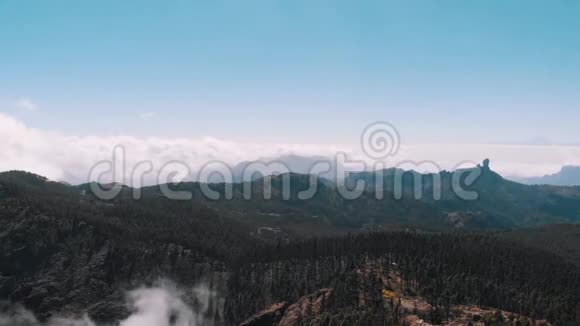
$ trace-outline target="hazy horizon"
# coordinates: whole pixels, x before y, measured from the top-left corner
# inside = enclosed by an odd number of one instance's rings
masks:
[[[387,121],[398,129],[402,151],[393,160],[433,160],[447,170],[460,162],[491,158],[495,168],[504,175],[535,176],[557,172],[562,165],[580,165],[580,140],[577,129],[580,113],[580,48],[578,39],[580,4],[560,1],[547,5],[542,1],[428,2],[368,2],[356,5],[340,1],[330,4],[295,1],[291,3],[261,1],[246,3],[200,3],[191,1],[89,2],[66,1],[44,2],[0,0],[0,104],[0,133],[5,140],[0,145],[0,170],[25,169],[57,179],[79,178],[95,162],[109,156],[114,145],[126,145],[136,161],[148,158],[159,163],[181,159],[196,165],[213,158],[231,163],[291,153],[302,155],[327,155],[340,150],[356,153],[361,132],[370,122]]]

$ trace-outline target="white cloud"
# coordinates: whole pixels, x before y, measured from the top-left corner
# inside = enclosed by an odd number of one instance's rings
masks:
[[[31,99],[23,97],[18,99],[14,102],[15,107],[22,110],[31,111],[36,111],[39,107],[36,103],[31,100]]]
[[[156,287],[142,288],[128,292],[128,298],[132,313],[128,318],[114,324],[121,326],[185,326],[214,325],[213,318],[207,316],[223,315],[221,311],[214,311],[223,305],[223,297],[211,289],[207,283],[201,283],[190,289],[181,290],[169,281],[161,280]],[[101,326],[87,317],[79,318],[72,318],[54,317],[44,323],[39,322],[32,312],[19,305],[4,307],[0,314],[0,326],[15,326],[19,325],[38,326]],[[184,297],[188,297],[198,304],[194,308],[184,302]]]
[[[344,151],[357,158],[364,159],[364,155],[355,146],[341,145],[245,143],[208,137],[202,138],[169,138],[118,136],[68,136],[60,133],[30,128],[13,117],[0,112],[0,171],[16,169],[30,171],[47,177],[53,180],[63,180],[74,184],[87,182],[90,169],[98,162],[104,160],[111,160],[114,147],[119,145],[125,147],[127,171],[131,171],[139,162],[150,161],[153,165],[154,171],[144,183],[155,183],[158,172],[168,162],[177,160],[186,164],[194,173],[211,160],[220,160],[232,166],[240,162],[291,154],[310,156],[332,156],[338,151]],[[403,145],[397,156],[387,160],[387,166],[393,166],[404,160],[419,161],[428,159],[436,162],[441,168],[451,170],[460,162],[467,161],[481,162],[485,158],[491,158],[493,169],[505,175],[532,176],[553,173],[559,170],[562,165],[580,165],[580,146],[481,145]]]
[[[16,169],[30,171],[47,177],[53,180],[62,180],[73,183],[87,182],[90,169],[98,162],[104,160],[111,160],[114,147],[121,146],[126,150],[126,163],[129,171],[141,161],[151,161],[154,167],[154,175],[168,162],[177,160],[186,164],[192,171],[196,171],[209,161],[219,160],[231,165],[244,161],[287,154],[312,155],[318,154],[329,155],[338,149],[332,147],[319,145],[242,143],[208,137],[195,139],[189,138],[159,138],[153,137],[141,138],[130,136],[111,136],[107,137],[87,136],[69,136],[58,133],[30,128],[11,116],[0,113],[0,171]]]

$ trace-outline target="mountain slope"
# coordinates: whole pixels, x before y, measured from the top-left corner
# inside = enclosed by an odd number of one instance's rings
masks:
[[[548,185],[567,186],[580,186],[580,166],[565,166],[558,172],[550,175],[546,175],[541,177],[519,178],[513,178],[517,181],[526,184]]]
[[[490,169],[488,164],[475,168],[481,172],[472,184],[462,184],[462,189],[476,193],[478,198],[474,200],[462,199],[457,193],[453,186],[453,173],[445,171],[435,174],[422,174],[412,171],[407,171],[402,174],[401,182],[397,181],[397,175],[400,171],[390,169],[382,172],[384,188],[387,193],[392,193],[397,182],[401,183],[403,198],[418,198],[414,193],[416,185],[422,197],[416,201],[432,204],[435,210],[445,215],[446,222],[461,228],[481,228],[485,229],[521,227],[552,223],[575,222],[580,222],[580,187],[566,187],[526,185],[507,180]],[[377,177],[376,172],[365,172],[350,175],[351,182],[358,180],[366,180],[368,189],[374,189]],[[441,199],[434,199],[433,190],[436,178],[441,180]],[[464,176],[469,175],[470,170],[464,170]]]
[[[98,320],[120,320],[129,314],[123,299],[125,289],[150,284],[160,277],[170,278],[186,289],[205,279],[224,299],[208,303],[208,317],[217,325],[235,325],[272,304],[288,302],[283,318],[293,326],[323,320],[338,324],[383,322],[393,326],[406,317],[428,318],[432,323],[465,311],[462,305],[491,307],[527,317],[565,323],[574,319],[580,280],[577,267],[567,261],[567,257],[497,237],[472,235],[467,233],[363,232],[388,223],[416,223],[422,227],[439,226],[444,231],[443,209],[434,200],[394,199],[376,200],[370,192],[355,200],[345,200],[337,194],[336,184],[314,178],[321,190],[311,201],[299,201],[294,190],[289,201],[282,198],[282,179],[288,177],[297,190],[312,182],[310,176],[295,174],[274,176],[271,201],[259,197],[243,199],[243,185],[250,185],[261,196],[261,179],[245,184],[234,184],[234,200],[211,200],[201,197],[197,183],[169,185],[175,189],[192,189],[194,200],[180,201],[166,199],[156,187],[143,188],[141,200],[132,199],[132,188],[122,187],[120,196],[112,200],[100,200],[86,191],[86,186],[68,186],[25,172],[0,173],[0,298],[23,304],[42,318],[63,314],[88,315]],[[539,188],[507,182],[490,170],[478,185],[485,193],[518,196],[527,206],[529,198],[543,198],[544,192],[557,196],[574,198],[575,190],[561,187]],[[287,232],[287,238],[266,238],[255,229],[273,222],[280,224],[280,233]],[[423,311],[402,312],[408,301],[431,307]],[[451,195],[446,201],[464,209]],[[220,191],[228,185],[214,184],[214,189]],[[327,237],[335,232],[351,236]],[[301,242],[295,239],[311,237]]]
[[[514,312],[537,320],[546,319],[558,325],[573,325],[578,319],[576,307],[580,299],[580,275],[577,267],[550,253],[521,246],[517,243],[489,236],[452,234],[426,235],[407,233],[372,233],[340,238],[314,239],[268,249],[264,252],[255,252],[241,263],[230,279],[231,298],[226,309],[229,316],[241,316],[240,310],[261,311],[276,304],[281,309],[279,323],[250,323],[249,319],[247,325],[326,325],[346,321],[350,325],[399,325],[408,315],[415,315],[435,325],[443,325],[445,321],[466,317],[466,310],[477,312],[501,310]],[[497,318],[495,324],[490,319],[486,325],[515,325],[515,320]],[[284,324],[284,319],[298,319],[299,323]],[[300,309],[288,315],[291,307],[297,305]]]
[[[39,176],[22,172],[0,173],[0,297],[26,306],[43,318],[58,314],[85,312],[95,319],[104,321],[119,320],[127,315],[124,294],[125,290],[167,277],[184,286],[192,286],[204,279],[211,280],[214,287],[224,287],[224,275],[228,261],[251,242],[248,229],[232,220],[226,220],[207,207],[191,202],[175,202],[160,198],[137,202],[124,194],[113,201],[101,201],[72,187],[49,181]]]
[[[523,243],[528,246],[551,252],[575,263],[580,267],[580,224],[556,224],[554,225],[545,225],[535,228],[529,228],[512,230],[501,232],[497,235],[503,238],[514,240]]]

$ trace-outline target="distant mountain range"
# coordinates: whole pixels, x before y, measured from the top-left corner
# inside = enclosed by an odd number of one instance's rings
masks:
[[[520,177],[510,177],[510,179],[521,183],[533,185],[533,184],[542,185],[574,186],[580,185],[580,166],[563,166],[559,172],[553,174],[537,177],[522,178]]]
[[[325,159],[321,157],[305,159],[298,156],[286,156],[274,161],[284,163],[291,172],[272,173],[271,199],[265,199],[264,179],[259,172],[247,179],[250,174],[243,172],[252,162],[243,163],[234,168],[234,182],[230,184],[215,182],[209,186],[220,195],[218,199],[208,199],[201,190],[203,182],[184,182],[170,186],[175,190],[191,193],[194,202],[215,211],[219,215],[250,226],[255,229],[262,228],[276,230],[277,235],[291,238],[311,235],[332,234],[373,229],[404,229],[409,226],[433,231],[449,229],[486,230],[518,228],[554,223],[580,223],[580,187],[543,185],[528,185],[508,180],[492,170],[487,161],[478,167],[480,176],[469,185],[464,179],[456,180],[454,172],[446,171],[425,174],[393,168],[377,171],[350,172],[343,183],[332,177],[330,172],[313,177],[307,174],[312,163]],[[87,194],[82,199],[98,203],[103,202],[92,196],[89,184],[75,186],[59,185],[69,191]],[[16,172],[1,173],[2,178],[13,178],[25,183],[35,183],[44,178]],[[159,186],[149,186],[139,190],[145,202],[164,196]],[[465,190],[478,195],[475,200],[468,200],[458,195],[454,188],[457,182],[462,183]],[[345,190],[354,188],[356,184],[365,184],[363,191],[357,198],[348,198],[343,195]],[[313,182],[317,190],[311,198],[306,200],[299,199],[299,193],[312,188]],[[121,196],[131,196],[135,189],[125,185],[121,190]],[[284,198],[287,179],[290,183],[288,198]],[[247,185],[251,186],[251,198],[245,198]],[[226,199],[226,190],[231,188],[233,199]],[[105,201],[106,208],[113,203]]]
[[[268,165],[274,167],[276,163],[281,163],[288,171],[275,171],[279,173],[314,174],[323,178],[332,180],[336,178],[336,163],[331,158],[322,156],[303,156],[291,154],[276,157],[264,158],[254,161],[245,161],[235,165],[232,169],[233,177],[236,182],[254,180],[260,178],[270,173],[264,173],[264,169],[260,164]],[[325,162],[329,163],[328,169],[325,171],[313,171],[312,169],[318,162]]]
[[[315,158],[304,160],[296,155],[275,160],[287,164],[290,173],[273,173],[271,193],[271,199],[264,200],[263,177],[258,173],[249,178],[243,176],[243,172],[252,162],[243,163],[234,168],[234,183],[230,185],[219,182],[212,183],[211,188],[221,194],[219,199],[211,200],[204,196],[199,182],[184,182],[173,186],[174,190],[191,192],[193,200],[216,211],[221,215],[243,223],[249,223],[257,228],[265,227],[276,231],[276,236],[295,237],[324,234],[329,235],[346,232],[373,229],[404,229],[409,226],[430,230],[458,229],[485,230],[517,228],[553,223],[580,223],[580,187],[560,187],[541,185],[527,185],[505,179],[490,168],[489,162],[485,162],[477,168],[481,174],[475,181],[463,188],[479,196],[474,200],[466,200],[457,195],[453,184],[465,180],[454,180],[454,173],[449,171],[428,174],[391,168],[380,171],[350,172],[344,183],[325,175],[318,175],[314,178],[307,174],[310,164],[319,160]],[[341,190],[351,189],[362,180],[366,186],[361,196],[351,200],[342,196]],[[162,197],[158,185],[140,189],[144,200]],[[315,182],[317,190],[313,197],[307,200],[299,200],[297,195]],[[290,199],[283,199],[285,179],[290,181]],[[232,200],[225,200],[225,191],[231,186],[233,194]],[[252,192],[251,200],[245,198],[244,191],[249,184]],[[132,188],[126,186],[122,191],[130,195]],[[89,192],[86,184],[75,187]],[[377,191],[382,191],[382,199],[378,199]],[[439,198],[435,198],[435,189],[439,191]],[[436,180],[440,181],[440,187],[435,186]]]
[[[299,174],[309,174],[311,168],[318,162],[329,162],[330,166],[328,171],[316,172],[317,176],[330,180],[336,180],[337,176],[336,172],[337,170],[336,162],[326,157],[320,156],[305,156],[290,154],[277,157],[265,158],[255,161],[251,161],[241,162],[232,168],[233,175],[235,182],[254,180],[262,176],[259,166],[247,169],[249,166],[257,162],[267,164],[271,164],[275,162],[282,163],[288,168],[287,172]],[[576,186],[580,185],[580,166],[563,166],[559,172],[549,175],[533,177],[528,177],[508,176],[507,179],[529,185],[546,185],[569,186]],[[351,176],[355,175],[368,174],[368,171],[356,171],[352,170],[348,172]],[[390,173],[394,173],[395,168],[387,169]],[[251,172],[244,175],[244,171]]]

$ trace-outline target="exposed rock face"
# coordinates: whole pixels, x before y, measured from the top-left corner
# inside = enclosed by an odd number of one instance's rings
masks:
[[[288,307],[288,303],[285,302],[281,303],[277,303],[266,309],[256,314],[240,324],[240,326],[266,326],[273,325],[277,324],[284,315]]]
[[[275,304],[268,308],[256,314],[247,320],[241,323],[240,326],[271,326],[275,325],[280,326],[296,326],[301,325],[301,321],[308,318],[311,319],[315,319],[323,310],[323,303],[332,293],[332,289],[324,288],[326,289],[321,289],[309,295],[301,297],[296,303],[289,305],[285,302]]]
[[[321,315],[320,314],[323,308],[323,303],[332,293],[332,289],[325,288],[317,291],[312,294],[301,298],[287,309],[278,326],[291,326],[300,325],[300,321],[308,317]]]
[[[404,318],[403,319],[401,323],[401,326],[433,326],[433,325],[429,323],[415,315],[411,315]]]
[[[440,325],[453,326],[485,326],[489,325],[502,326],[520,325],[525,326],[552,326],[546,320],[537,320],[521,315],[506,311],[490,308],[484,308],[471,305],[450,306],[448,317],[438,322],[430,321],[436,308],[424,298],[403,287],[401,278],[392,272],[382,278],[383,283],[385,287],[382,291],[384,305],[390,305],[400,312],[400,320],[395,324],[403,326],[436,326]],[[298,326],[306,324],[313,326],[329,325],[338,312],[328,303],[332,301],[332,297],[336,292],[329,288],[323,288],[300,298],[294,303],[289,305],[285,302],[276,304],[256,314],[244,322],[239,326]],[[370,300],[364,299],[365,293],[359,292],[359,309],[364,310]],[[360,269],[358,273],[366,273],[371,270]]]
[[[490,161],[489,159],[485,159],[483,162],[483,168],[487,170],[491,169],[490,168]]]

